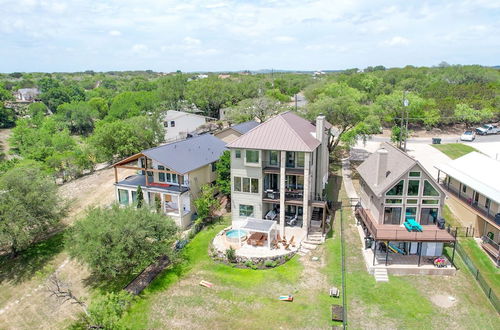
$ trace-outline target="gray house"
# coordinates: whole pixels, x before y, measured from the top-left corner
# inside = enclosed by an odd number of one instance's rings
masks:
[[[444,229],[441,220],[445,194],[441,188],[420,163],[405,153],[388,143],[384,143],[381,148],[367,158],[358,168],[361,186],[360,203],[357,207],[356,212],[362,223],[368,248],[373,250],[373,262],[374,266],[378,255],[382,254],[381,258],[387,263],[389,259],[389,253],[398,255],[398,259],[407,258],[406,262],[412,260],[419,265],[425,257],[434,257],[441,256],[443,252],[443,243],[456,241],[454,237]]]
[[[137,188],[141,186],[145,203],[154,207],[158,202],[163,213],[173,218],[180,228],[185,228],[190,225],[195,212],[193,202],[199,195],[201,186],[215,181],[215,163],[226,149],[223,141],[209,134],[205,134],[180,141],[167,144],[154,148],[148,149],[127,158],[113,165],[115,170],[115,187],[117,201],[123,205],[131,205],[137,201]],[[123,179],[119,180],[118,169],[128,170],[130,175]]]

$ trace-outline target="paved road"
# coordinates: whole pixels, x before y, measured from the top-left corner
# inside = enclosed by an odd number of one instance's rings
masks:
[[[500,134],[496,135],[477,136],[474,142],[466,142],[471,144],[471,145],[479,143],[494,142],[500,142]],[[441,143],[465,143],[461,141],[459,136],[443,136],[441,141]],[[422,138],[412,138],[408,139],[408,143],[418,143],[431,144],[433,138],[429,137]],[[376,142],[389,142],[391,137],[387,137],[378,135],[373,135],[370,140]]]

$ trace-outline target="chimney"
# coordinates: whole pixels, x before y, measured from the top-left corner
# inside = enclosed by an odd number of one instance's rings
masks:
[[[316,139],[317,139],[322,143],[323,143],[325,127],[325,116],[321,115],[318,115],[316,119]]]
[[[388,156],[388,152],[386,149],[382,148],[376,151],[377,155],[376,168],[376,180],[375,185],[379,185],[386,177]]]

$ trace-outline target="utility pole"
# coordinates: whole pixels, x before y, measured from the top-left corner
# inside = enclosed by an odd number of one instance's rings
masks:
[[[408,104],[409,106],[409,101],[406,97],[407,93],[407,91],[405,91],[404,96],[403,104],[406,110],[407,116],[405,128],[405,133],[404,146],[404,150],[406,153],[407,149],[408,129],[409,115]]]
[[[298,106],[297,93],[296,95],[295,93],[295,109],[297,112]]]
[[[406,98],[407,92],[406,90],[403,95],[403,106],[401,120],[400,126],[399,143],[399,148],[403,150],[403,131],[406,126],[406,130],[407,130],[409,117],[409,111],[408,113],[405,126],[405,117],[407,109],[407,107],[409,103],[408,99]],[[407,131],[406,131],[405,130],[404,141],[404,151],[406,151],[406,147]]]

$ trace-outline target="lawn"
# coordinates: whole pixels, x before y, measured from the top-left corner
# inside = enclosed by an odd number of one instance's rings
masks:
[[[329,239],[325,245],[310,255],[300,258],[296,256],[282,266],[273,269],[263,270],[240,269],[214,262],[208,255],[208,245],[217,232],[226,227],[225,222],[200,232],[186,248],[186,262],[163,273],[141,296],[122,321],[133,329],[154,328],[205,328],[209,323],[211,328],[243,328],[247,329],[268,328],[313,328],[317,329],[329,327],[333,324],[330,320],[330,305],[339,299],[328,297],[328,288],[333,284],[340,286],[338,265],[332,261],[332,255],[339,248],[328,249],[336,244],[334,239]],[[278,301],[278,295],[294,294],[294,302],[290,303]],[[215,284],[211,290],[197,285],[202,278]],[[320,257],[320,261],[311,261],[312,255]]]
[[[439,150],[445,154],[452,159],[455,159],[474,151],[478,152],[478,150],[468,145],[467,145],[460,143],[449,143],[447,144],[433,144],[432,146]]]

